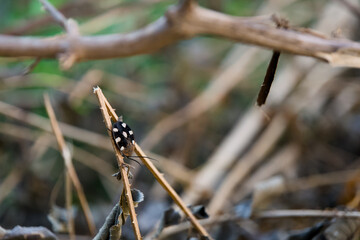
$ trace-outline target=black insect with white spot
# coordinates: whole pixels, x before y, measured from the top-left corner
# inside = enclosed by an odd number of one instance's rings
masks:
[[[134,145],[135,143],[133,131],[131,129],[127,124],[123,122],[122,116],[120,116],[117,122],[114,123],[112,127],[112,136],[118,148],[123,156],[124,157],[130,157],[134,150]]]

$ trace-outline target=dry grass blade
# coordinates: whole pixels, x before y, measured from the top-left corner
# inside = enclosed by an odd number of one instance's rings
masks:
[[[50,102],[48,95],[44,95],[45,106],[50,119],[51,125],[64,160],[67,171],[76,190],[78,196],[85,215],[86,220],[91,234],[95,236],[96,229],[90,209],[84,193],[83,189],[71,160],[71,156],[70,151],[66,145],[58,123],[56,119],[55,114]]]
[[[168,193],[178,206],[179,206],[189,219],[193,225],[199,232],[202,236],[206,237],[211,238],[207,232],[201,225],[191,212],[186,206],[185,204],[176,192],[170,185],[163,176],[157,169],[150,160],[148,160],[145,154],[139,146],[135,142],[135,152],[140,158],[144,164],[150,171],[161,185]],[[93,91],[99,96],[100,94],[103,102],[104,100],[104,105],[110,113],[112,119],[116,121],[118,117],[108,101],[102,94],[100,88],[97,88]],[[102,103],[101,105],[102,109],[103,107]],[[107,128],[111,128],[111,124],[110,126]]]
[[[125,165],[123,157],[113,141],[111,141],[117,160],[119,168],[121,174],[121,178],[123,182],[126,200],[129,208],[131,220],[132,225],[136,239],[142,239],[139,227],[137,220],[134,204],[132,197],[127,171],[124,166]],[[93,89],[98,99],[100,107],[107,129],[112,129],[111,118],[108,111],[114,116],[115,112],[107,101],[100,88],[98,87]],[[111,131],[108,131],[109,137],[112,139]],[[117,117],[116,120],[117,122]]]

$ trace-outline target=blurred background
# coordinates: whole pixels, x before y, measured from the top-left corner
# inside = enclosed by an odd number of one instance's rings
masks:
[[[261,109],[255,105],[256,97],[266,72],[272,51],[211,36],[201,36],[172,45],[152,54],[125,58],[77,63],[69,70],[62,70],[56,59],[43,59],[30,72],[26,72],[35,59],[0,58],[0,226],[9,230],[15,226],[44,226],[56,232],[54,224],[49,221],[48,214],[57,214],[65,206],[64,181],[64,163],[49,127],[42,94],[49,93],[58,121],[74,126],[63,133],[71,150],[75,167],[98,229],[122,192],[121,184],[111,175],[117,171],[116,162],[96,98],[92,91],[93,86],[100,86],[111,104],[132,128],[137,142],[149,155],[188,204],[204,204],[211,216],[224,213],[237,213],[245,220],[227,221],[213,226],[210,231],[216,239],[278,239],[282,236],[291,236],[291,231],[313,226],[319,219],[293,219],[289,221],[266,220],[262,221],[245,219],[250,212],[272,209],[358,209],[360,196],[359,180],[360,166],[360,92],[359,69],[336,68],[314,59],[286,54],[281,55],[275,79],[267,103]],[[350,8],[341,1],[279,0],[213,0],[198,2],[204,7],[232,15],[242,16],[277,15],[288,19],[291,25],[311,28],[329,36],[357,40],[360,16],[355,14],[357,8]],[[65,16],[77,20],[82,35],[97,35],[129,32],[141,28],[161,17],[169,6],[178,2],[173,0],[153,0],[131,1],[55,0],[51,1]],[[63,34],[62,30],[42,8],[37,0],[2,0],[0,11],[0,34],[48,37]],[[145,199],[137,209],[140,227],[143,235],[150,234],[165,210],[172,205],[172,201],[145,167],[134,163],[132,186],[144,192]],[[90,234],[77,196],[74,192],[73,200],[76,234],[83,235]],[[132,227],[127,224],[123,233],[123,239],[133,239]]]

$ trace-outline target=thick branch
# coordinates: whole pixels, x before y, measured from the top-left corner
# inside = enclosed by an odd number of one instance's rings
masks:
[[[50,38],[20,37],[0,35],[0,56],[11,57],[42,57],[53,58],[65,53],[69,54],[75,50],[78,60],[101,59],[123,57],[153,52],[181,40],[204,34],[209,34],[245,43],[252,44],[284,52],[315,57],[329,62],[334,65],[340,65],[360,67],[360,44],[352,41],[341,39],[330,39],[314,34],[309,31],[291,29],[277,29],[270,19],[248,18],[235,17],[202,8],[195,4],[184,1],[182,4],[170,7],[165,16],[144,28],[130,33],[99,36],[80,36],[74,41],[66,37]]]

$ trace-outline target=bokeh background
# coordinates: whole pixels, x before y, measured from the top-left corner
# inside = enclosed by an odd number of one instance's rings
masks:
[[[80,132],[74,132],[80,139],[64,134],[72,151],[74,164],[98,228],[121,194],[121,183],[111,176],[116,170],[116,160],[111,148],[96,98],[92,91],[93,86],[100,86],[113,107],[133,129],[137,141],[154,159],[155,163],[189,204],[203,204],[209,207],[210,214],[216,212],[234,213],[270,209],[307,209],[358,208],[359,196],[358,174],[360,149],[360,86],[358,69],[334,68],[328,64],[311,58],[282,54],[275,79],[267,104],[260,108],[255,105],[256,96],[264,77],[271,54],[271,50],[250,46],[211,36],[199,36],[167,47],[153,54],[114,59],[78,63],[68,70],[62,70],[57,59],[42,59],[29,74],[23,74],[35,59],[0,58],[0,227],[11,228],[17,225],[54,227],[46,217],[55,207],[64,208],[64,164],[51,131],[45,131],[47,115],[44,106],[43,94],[48,93],[59,121],[95,134],[88,138]],[[291,25],[312,28],[324,34],[338,38],[358,39],[359,17],[340,1],[280,0],[267,1],[257,0],[214,0],[199,1],[202,6],[231,15],[252,16],[276,14],[289,20]],[[54,0],[53,4],[66,16],[77,20],[82,35],[97,35],[129,32],[143,27],[164,15],[166,9],[177,1],[157,0],[130,1]],[[49,37],[64,34],[36,0],[2,0],[0,10],[0,33],[5,34]],[[229,221],[213,227],[211,232],[218,239],[274,239],[293,230],[313,226],[316,220],[294,221]],[[152,231],[164,211],[173,203],[144,166],[134,165],[133,186],[145,193],[145,199],[137,209],[141,231],[145,235]],[[89,234],[76,193],[73,203],[76,214],[76,233],[80,235]],[[275,192],[263,197],[261,187],[275,182]],[[131,227],[126,225],[123,233],[124,239],[133,239]],[[223,197],[215,194],[221,190],[226,193]]]

